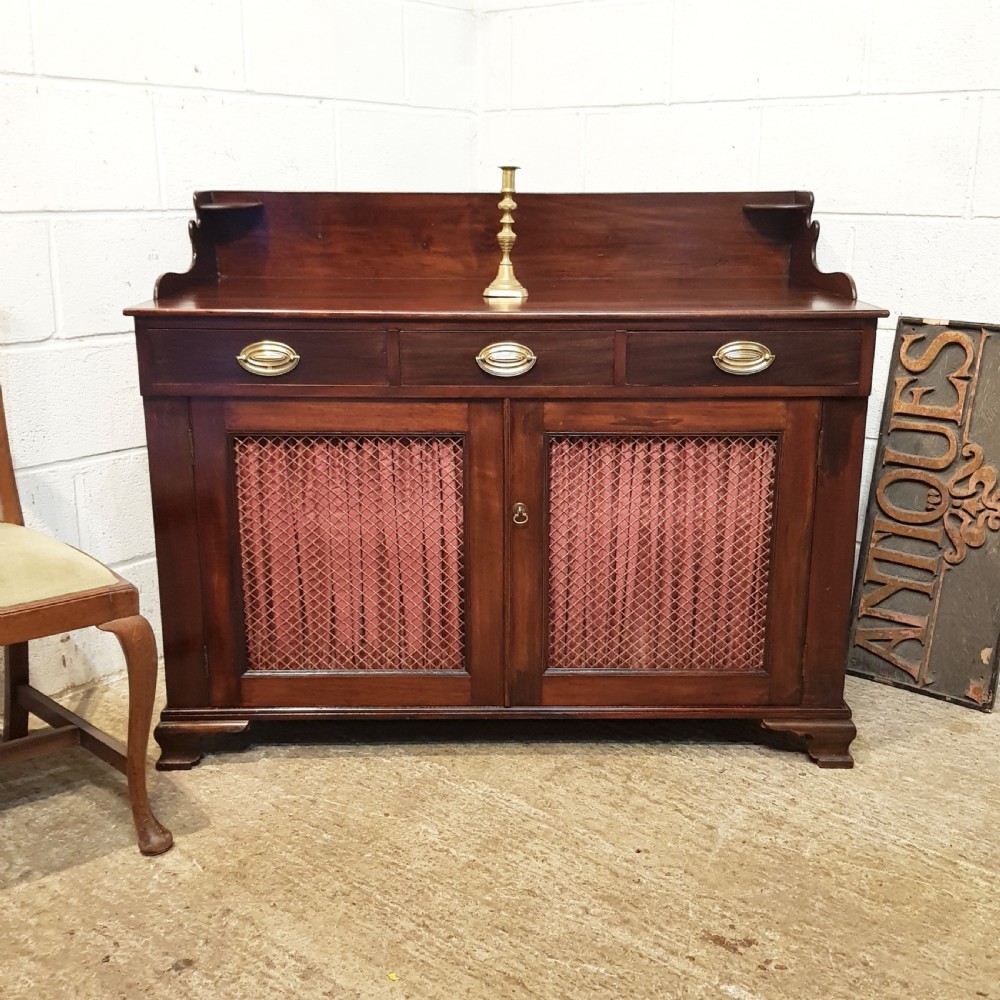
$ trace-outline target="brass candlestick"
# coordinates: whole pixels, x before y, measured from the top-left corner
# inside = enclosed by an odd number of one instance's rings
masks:
[[[496,277],[483,293],[485,298],[514,299],[522,300],[527,298],[528,293],[515,276],[510,257],[510,253],[516,240],[516,236],[513,231],[513,213],[517,206],[513,198],[514,190],[514,173],[518,168],[514,166],[502,166],[501,199],[497,206],[502,211],[501,222],[501,229],[497,236],[502,255]]]

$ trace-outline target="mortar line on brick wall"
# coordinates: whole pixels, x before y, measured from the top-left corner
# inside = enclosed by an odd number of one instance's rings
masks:
[[[473,155],[474,159],[474,176],[479,177],[483,170],[484,152],[484,132],[483,123],[484,113],[481,105],[484,97],[484,83],[483,76],[479,69],[484,63],[483,55],[485,42],[482,16],[473,4],[470,8],[474,21],[474,64],[475,68],[473,81],[472,112],[474,116],[475,136]]]
[[[405,3],[400,6],[399,12],[400,24],[400,43],[401,49],[400,53],[403,89],[403,105],[410,105],[411,88],[409,75],[408,48],[407,39],[410,26],[408,15],[409,7]]]
[[[759,96],[748,98],[732,98],[718,96],[701,100],[672,100],[671,105],[704,106],[713,104],[744,105],[765,104],[769,106],[780,107],[784,106],[801,107],[813,104],[829,104],[891,99],[905,100],[911,98],[961,98],[994,96],[1000,92],[1000,88],[980,88],[972,90],[965,89],[947,90],[866,92],[860,93],[856,91],[784,97],[778,96]]]
[[[8,72],[0,72],[0,85],[8,78],[65,85],[76,85],[83,89],[99,87],[107,91],[143,90],[154,96],[168,96],[172,95],[217,97],[248,101],[263,99],[279,103],[318,104],[328,101],[335,101],[346,106],[354,106],[360,108],[381,108],[404,111],[418,111],[436,113],[467,113],[467,109],[459,109],[433,104],[408,104],[397,101],[375,100],[325,93],[289,93],[277,91],[265,91],[205,86],[201,84],[184,85],[152,81],[130,81]]]
[[[507,45],[506,59],[507,63],[506,86],[506,110],[509,112],[513,111],[514,93],[514,79],[515,63],[514,59],[515,39],[515,28],[513,16],[509,12],[505,19],[507,23],[506,41]]]
[[[458,12],[466,12],[474,14],[478,14],[478,10],[473,0],[465,3],[450,3],[442,1],[437,3],[436,0],[404,0],[405,4],[410,7],[430,7],[438,9],[450,10]]]
[[[666,103],[668,107],[672,102],[675,89],[676,48],[678,35],[677,25],[678,17],[678,2],[673,2],[670,9],[669,28],[670,34],[668,50],[669,54],[670,64],[666,77]]]
[[[873,32],[874,32],[875,10],[873,0],[868,0],[866,28],[863,37],[861,83],[861,92],[867,94],[870,81],[870,69]]]
[[[7,209],[0,211],[0,222],[7,216],[15,217],[18,221],[69,220],[120,220],[127,217],[144,218],[150,217],[163,220],[189,218],[191,209],[167,208],[136,209],[132,208],[119,209],[109,208],[76,210],[70,209]]]
[[[124,80],[56,75],[37,72],[29,73],[6,70],[0,73],[0,84],[8,79],[23,81],[28,80],[119,90],[143,89],[153,93],[216,96],[250,100],[261,98],[290,102],[314,102],[330,100],[361,106],[378,106],[411,110],[443,111],[458,110],[432,105],[417,105],[381,100],[371,100],[326,93],[299,93],[252,90],[245,79],[243,88],[207,86],[203,83],[182,84],[157,81]],[[614,109],[625,110],[632,107],[723,104],[734,105],[753,105],[763,103],[776,106],[800,106],[815,102],[822,103],[876,99],[901,99],[921,97],[950,98],[1000,95],[1000,86],[991,87],[893,91],[838,91],[790,96],[755,95],[750,97],[714,96],[707,98],[600,105],[558,105],[517,109],[509,106],[509,110],[607,110]],[[513,53],[511,45],[510,59],[512,63]]]
[[[333,103],[340,108],[348,110],[363,110],[383,112],[417,112],[430,115],[442,115],[459,118],[470,114],[470,109],[449,107],[426,104],[405,104],[340,98],[328,96],[310,98],[310,102],[320,104]]]
[[[758,189],[760,185],[761,166],[763,139],[763,107],[758,104],[755,125],[755,150],[753,180],[753,185],[754,189]]]
[[[652,109],[666,109],[673,106],[662,101],[650,101],[633,104],[601,105],[589,104],[582,105],[562,104],[531,106],[518,106],[512,103],[506,109],[495,109],[489,114],[499,111],[507,111],[514,114],[552,114],[563,112],[602,114],[621,112],[626,114],[639,112]]]
[[[341,171],[338,153],[339,147],[339,130],[336,103],[331,101],[324,109],[328,114],[329,130],[329,140],[331,144],[332,152],[329,161],[331,172],[330,184],[331,190],[339,190]]]
[[[59,291],[60,285],[60,279],[54,233],[54,219],[50,216],[45,219],[48,242],[48,252],[50,283],[53,311],[53,334],[56,339],[62,328],[64,319],[62,307],[62,296]]]
[[[127,572],[155,560],[155,551],[143,554],[137,555],[125,560],[117,561],[111,561],[107,564],[115,571],[127,577]]]
[[[901,221],[928,221],[951,220],[957,222],[975,222],[987,217],[968,217],[959,214],[933,213],[903,213],[881,212],[845,212],[821,208],[817,212],[818,218],[836,218],[849,221],[854,220],[889,219]]]
[[[77,473],[111,461],[116,459],[145,456],[147,450],[145,446],[136,445],[127,448],[123,448],[86,455],[82,455],[35,464],[19,465],[17,469],[18,474],[35,473],[64,472]]]
[[[119,331],[95,333],[72,337],[53,336],[43,340],[33,341],[14,342],[0,345],[4,356],[13,356],[38,352],[51,353],[58,350],[67,350],[87,345],[96,348],[112,347],[122,344],[127,344],[131,347],[134,343],[134,330],[124,328],[124,323],[128,319],[123,316],[123,329]]]
[[[239,28],[241,51],[241,56],[240,63],[242,71],[242,83],[244,92],[249,91],[249,75],[247,63],[247,55],[248,49],[246,37],[246,17],[244,0],[240,0],[239,9]]]
[[[31,55],[32,75],[38,74],[38,48],[37,27],[35,15],[34,3],[28,3],[29,34],[31,45]]]
[[[158,105],[159,103],[152,94],[150,98],[152,127],[156,167],[159,202],[161,209],[168,204],[168,197],[160,143],[160,135]]]
[[[341,140],[341,124],[340,109],[338,105],[334,104],[332,108],[333,118],[333,141],[334,145],[333,160],[335,189],[339,191],[340,179],[343,175],[342,173]]]
[[[759,108],[762,114],[767,108],[794,107],[802,108],[820,104],[825,105],[885,98],[906,99],[912,97],[972,98],[979,97],[984,99],[1000,94],[1000,90],[957,91],[928,91],[920,93],[906,93],[825,95],[812,97],[769,97],[735,98],[715,97],[705,101],[647,101],[630,104],[550,104],[527,107],[516,107],[510,102],[506,107],[488,108],[482,110],[481,114],[500,114],[507,113],[523,115],[540,114],[556,114],[562,111],[570,111],[594,114],[611,114],[617,112],[624,114],[637,113],[653,109],[684,108],[701,108],[708,111],[717,106]]]
[[[972,163],[967,194],[965,217],[970,220],[975,218],[974,207],[977,182],[979,170],[979,160],[982,150],[982,144],[983,122],[985,115],[986,100],[980,96],[979,101],[979,111],[977,120],[976,153]]]
[[[488,4],[482,6],[476,5],[477,11],[487,17],[492,16],[517,14],[522,13],[530,13],[540,10],[544,10],[557,7],[579,6],[585,3],[593,3],[595,0],[550,0],[552,2],[524,4],[520,6],[492,6]]]
[[[911,98],[930,97],[962,99],[993,96],[1000,93],[999,89],[970,91],[933,91],[909,93],[818,95],[805,97],[770,97],[734,98],[716,97],[706,100],[645,101],[625,104],[585,105],[560,104],[525,106],[515,106],[512,101],[507,108],[498,108],[486,113],[494,113],[505,110],[518,114],[547,113],[566,111],[601,113],[626,113],[655,109],[666,109],[674,107],[695,107],[708,110],[715,106],[760,108],[762,112],[767,108],[823,106],[863,101],[880,100],[889,98],[903,100]]]

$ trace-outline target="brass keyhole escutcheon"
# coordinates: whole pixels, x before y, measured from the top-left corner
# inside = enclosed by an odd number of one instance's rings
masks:
[[[513,506],[513,522],[515,525],[522,526],[528,522],[528,512],[525,504],[521,502],[516,502]]]

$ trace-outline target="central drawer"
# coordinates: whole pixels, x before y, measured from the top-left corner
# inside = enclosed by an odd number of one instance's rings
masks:
[[[614,336],[613,332],[535,331],[479,332],[401,331],[399,340],[400,376],[402,385],[528,385],[609,386],[613,384],[614,366]],[[492,374],[481,367],[476,357],[482,357],[486,364],[503,373]],[[503,364],[519,356],[527,358],[524,365]],[[522,368],[529,363],[531,367],[517,374],[508,374],[511,369]],[[496,363],[490,364],[491,355]]]

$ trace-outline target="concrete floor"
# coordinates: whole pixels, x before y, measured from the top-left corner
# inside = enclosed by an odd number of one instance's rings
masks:
[[[854,771],[821,771],[805,755],[754,744],[745,728],[716,724],[359,725],[307,728],[292,741],[215,754],[193,771],[153,775],[152,790],[159,815],[177,837],[172,853],[148,860],[135,851],[121,777],[77,749],[11,767],[0,777],[0,995],[6,1000],[138,998],[411,998],[415,1000],[474,998],[638,998],[1000,1000],[1000,719],[852,678],[847,692],[859,727]],[[103,720],[123,718],[123,684],[86,692],[84,708]]]

